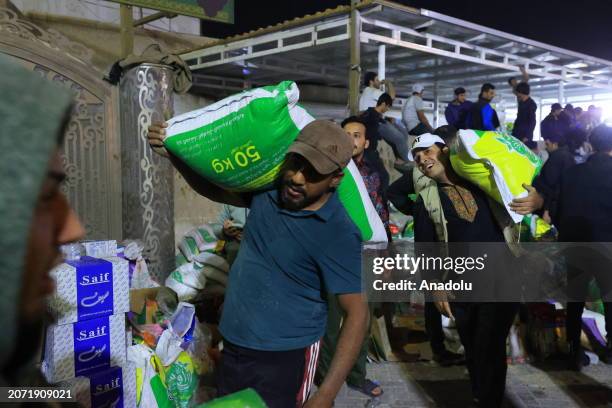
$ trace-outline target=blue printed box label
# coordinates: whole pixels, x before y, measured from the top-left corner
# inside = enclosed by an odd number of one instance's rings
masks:
[[[83,257],[79,260],[75,261],[68,261],[69,264],[76,268],[77,292],[77,311],[79,320],[92,319],[113,314],[113,267],[112,263],[104,260],[90,257]]]
[[[102,369],[110,368],[110,359],[111,355],[110,342],[110,326],[108,317],[78,322],[73,325],[74,349],[75,372],[76,376],[84,375]]]
[[[91,408],[124,408],[123,395],[123,379],[122,370],[120,367],[116,367],[101,373],[89,376],[90,382]]]

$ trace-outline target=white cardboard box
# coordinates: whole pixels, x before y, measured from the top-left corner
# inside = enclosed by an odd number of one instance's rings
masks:
[[[51,271],[51,276],[56,280],[56,292],[49,300],[49,308],[58,325],[68,324],[114,314],[121,314],[129,311],[129,261],[118,257],[96,258],[88,257],[82,257],[80,260],[66,261]]]
[[[122,313],[118,315],[107,316],[96,319],[87,320],[65,325],[52,325],[47,329],[47,333],[42,370],[47,380],[51,383],[55,383],[81,376],[94,374],[108,369],[114,366],[125,366],[126,359],[125,314]]]
[[[117,244],[117,240],[105,240],[103,241],[85,241],[79,242],[84,246],[85,250],[87,256],[98,258],[105,257],[112,257],[116,256],[118,251]]]
[[[62,387],[69,388],[74,392],[77,400],[83,408],[121,407],[128,408],[135,408],[137,403],[136,398],[136,377],[135,366],[129,363],[122,367],[115,367],[87,376],[79,377],[60,383]]]

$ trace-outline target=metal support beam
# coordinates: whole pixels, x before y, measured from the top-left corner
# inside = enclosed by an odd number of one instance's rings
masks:
[[[282,74],[287,75],[287,77],[298,76],[302,76],[309,79],[328,80],[346,84],[346,73],[343,77],[331,69],[328,73],[325,70],[326,66],[321,66],[315,69],[311,66],[300,66],[303,64],[294,64],[290,62],[285,62],[283,65],[282,61],[274,60],[267,61],[265,58],[261,63],[255,62],[252,67],[253,75],[256,79],[261,79],[265,77],[273,76],[279,73]],[[262,71],[262,75],[258,73]]]
[[[428,20],[427,22],[420,24],[414,27],[413,29],[419,31],[419,30],[423,30],[433,25],[436,22],[433,20]]]
[[[436,81],[434,84],[433,99],[434,97],[433,118],[433,127],[436,128],[439,126],[439,93],[438,84]]]
[[[365,43],[372,41],[384,43],[435,55],[479,64],[511,71],[519,72],[518,65],[525,65],[529,74],[533,76],[547,77],[581,85],[606,89],[612,89],[612,85],[604,79],[595,77],[583,71],[546,62],[538,61],[488,48],[451,39],[437,35],[425,33],[420,33],[414,30],[384,21],[366,18],[362,18],[362,24],[368,27],[375,27],[375,30],[368,29],[361,31],[361,40]],[[403,40],[405,36],[417,38],[419,42]],[[453,51],[448,50],[449,45],[454,47]],[[422,40],[426,40],[427,45],[422,44]]]
[[[275,55],[285,52],[347,40],[350,34],[350,26],[348,17],[328,22],[324,21],[305,27],[299,27],[285,31],[269,33],[259,37],[240,40],[226,44],[222,44],[183,54],[181,56],[187,63],[192,71],[204,68],[213,67],[237,61],[244,61],[260,57]],[[330,36],[322,36],[330,32],[342,31]]]
[[[378,74],[379,80],[381,80],[385,79],[386,75],[386,46],[385,44],[381,44],[378,48]]]
[[[482,33],[477,35],[464,40],[464,41],[469,43],[472,42],[477,42],[485,39],[486,38],[486,34],[484,33]]]
[[[558,90],[558,99],[559,103],[564,104],[564,97],[565,99],[564,92],[564,83],[563,81],[559,81]]]
[[[120,4],[120,25],[121,47],[121,57],[124,58],[133,53],[134,47],[133,20],[132,7],[124,4]]]
[[[170,13],[166,12],[157,12],[141,19],[137,20],[133,22],[133,27],[137,27],[141,25],[147,24],[160,19],[165,18],[169,18],[169,19],[173,18],[177,16],[177,14]]]
[[[360,75],[361,71],[360,62],[361,30],[361,24],[359,10],[355,7],[359,4],[359,0],[351,0],[350,29],[349,39],[350,45],[350,56],[349,79],[349,109],[352,115],[358,114]]]
[[[540,96],[538,105],[539,111],[539,122],[538,122],[540,125],[543,119],[543,98],[541,97]]]

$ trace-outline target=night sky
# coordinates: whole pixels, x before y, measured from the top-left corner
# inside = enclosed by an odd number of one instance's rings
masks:
[[[400,0],[395,2],[415,7],[428,9],[510,33],[564,48],[612,60],[612,0],[553,1],[549,0],[519,0],[502,2],[494,0]],[[203,22],[202,31],[203,35],[214,37],[223,37],[244,32],[336,6],[350,3],[349,1],[327,0],[235,0],[236,8],[236,24],[230,25],[208,22]]]

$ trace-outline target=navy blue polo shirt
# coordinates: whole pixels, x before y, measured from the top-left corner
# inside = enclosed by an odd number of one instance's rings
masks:
[[[318,211],[290,211],[280,207],[277,190],[254,195],[239,253],[230,271],[228,285],[219,329],[224,338],[234,344],[250,349],[266,351],[283,351],[308,347],[322,337],[326,328],[327,310],[326,293],[344,294],[361,292],[361,240],[359,232],[339,200],[335,192]]]

